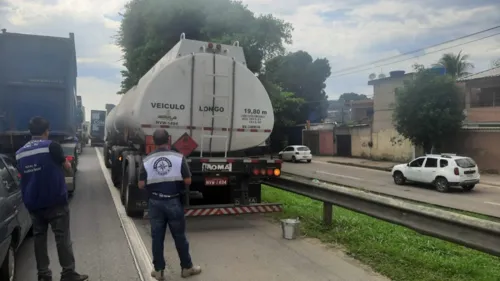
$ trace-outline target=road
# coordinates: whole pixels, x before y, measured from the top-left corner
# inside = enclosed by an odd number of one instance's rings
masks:
[[[500,218],[500,187],[478,184],[472,192],[464,192],[461,188],[454,189],[449,193],[440,193],[436,191],[431,187],[427,186],[408,185],[402,186],[395,185],[389,172],[380,171],[376,170],[329,163],[316,160],[311,163],[283,163],[283,172],[334,183],[341,185],[359,188],[371,191],[428,203],[446,207],[468,211]]]
[[[189,279],[195,281],[210,280],[225,281],[252,281],[256,280],[295,281],[315,280],[320,281],[378,281],[387,280],[339,251],[330,249],[315,240],[309,239],[285,240],[281,238],[281,228],[264,217],[256,216],[235,216],[204,218],[188,218],[188,237],[190,241],[193,260],[202,266],[204,270],[201,275]],[[152,280],[148,275],[151,265],[151,244],[149,222],[143,219],[131,219],[123,215],[123,207],[114,206],[118,195],[116,189],[108,185],[110,173],[104,169],[94,148],[86,147],[79,160],[79,170],[77,176],[77,189],[70,205],[71,210],[73,243],[77,262],[77,271],[91,275],[91,281],[103,280],[138,281]],[[28,238],[19,250],[17,261],[18,280],[35,280],[36,272],[32,239]],[[178,258],[170,236],[167,236],[165,253],[172,278],[167,280],[181,280]],[[54,277],[60,273],[53,236],[48,241]]]

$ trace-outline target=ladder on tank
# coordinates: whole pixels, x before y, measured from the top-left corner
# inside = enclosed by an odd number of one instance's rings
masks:
[[[224,140],[224,158],[227,158],[230,135],[232,116],[231,111],[234,109],[229,110],[231,97],[230,92],[231,85],[230,84],[230,77],[229,73],[230,69],[228,69],[228,74],[216,74],[215,61],[216,56],[214,54],[213,67],[213,73],[206,74],[205,77],[213,78],[205,80],[205,86],[211,85],[210,91],[204,86],[203,93],[204,91],[203,98],[211,98],[211,102],[212,110],[208,111],[203,110],[203,124],[201,132],[201,138],[200,157],[203,157],[204,143],[206,138],[210,140],[209,147],[211,153],[213,139]],[[228,88],[225,95],[216,92],[216,84],[217,78],[221,78],[227,81]],[[227,124],[224,128],[214,128],[216,118],[222,118],[226,120]],[[217,105],[224,108],[224,113],[216,113],[214,110]],[[206,134],[205,127],[211,128],[210,134]],[[217,103],[217,100],[221,100],[225,101],[222,105]],[[206,120],[210,120],[210,126],[205,126]],[[223,134],[216,134],[217,130],[222,130]],[[234,63],[231,63],[232,67],[234,67]],[[210,82],[206,81],[210,80]]]

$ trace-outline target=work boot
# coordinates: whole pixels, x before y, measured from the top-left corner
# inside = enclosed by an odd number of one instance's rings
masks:
[[[157,280],[162,280],[160,281],[166,280],[164,270],[160,270],[160,271],[153,270],[151,273],[151,277],[155,278]]]
[[[181,277],[186,278],[191,276],[200,274],[202,270],[200,266],[196,265],[193,265],[191,268],[187,269],[182,269]]]
[[[52,278],[52,276],[38,276],[38,281],[50,281],[54,280]]]
[[[75,272],[74,273],[66,275],[61,277],[60,281],[86,281],[90,278],[89,277],[88,275],[82,275]]]

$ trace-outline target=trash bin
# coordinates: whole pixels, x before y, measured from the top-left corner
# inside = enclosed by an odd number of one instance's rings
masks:
[[[296,238],[299,234],[300,227],[299,229],[300,222],[298,218],[296,219],[285,219],[281,220],[282,230],[284,240],[285,239],[291,240],[296,239]]]

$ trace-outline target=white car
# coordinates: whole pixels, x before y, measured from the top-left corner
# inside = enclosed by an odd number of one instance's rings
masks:
[[[400,164],[393,167],[391,173],[396,184],[403,185],[408,181],[429,184],[433,184],[439,192],[447,192],[451,186],[459,186],[468,191],[472,190],[480,180],[480,176],[478,167],[474,160],[468,157],[460,156],[453,154],[442,154],[440,155],[428,155],[417,158],[407,164]]]
[[[288,146],[284,148],[280,153],[279,151],[279,158],[286,161],[291,161],[295,163],[301,161],[307,161],[309,164],[312,160],[312,155],[310,150],[307,146],[299,145],[291,145],[293,146]]]

